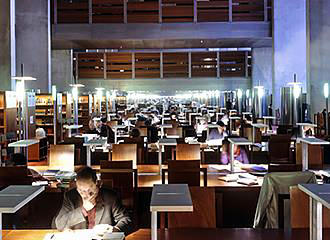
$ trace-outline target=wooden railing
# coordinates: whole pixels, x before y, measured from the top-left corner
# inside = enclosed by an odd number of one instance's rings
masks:
[[[52,10],[53,14],[52,22],[56,24],[71,23],[163,23],[198,22],[226,22],[249,21],[271,21],[271,10],[272,0],[53,0]]]
[[[211,51],[199,52],[168,52],[135,52],[97,53],[75,53],[74,64],[74,69],[76,77],[81,78],[119,79],[154,78],[187,78],[206,77],[210,78],[231,77],[251,77],[251,64],[252,60],[250,51],[227,51],[215,52]]]

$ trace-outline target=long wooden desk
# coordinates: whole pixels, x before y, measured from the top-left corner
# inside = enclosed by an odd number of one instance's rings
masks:
[[[160,240],[201,240],[199,239],[208,240],[263,240],[265,239],[270,240],[308,240],[309,236],[308,229],[301,229],[290,232],[278,229],[261,229],[239,228],[235,228],[233,229],[181,229],[159,230],[158,235]],[[11,230],[9,231],[4,231],[4,240],[15,240],[19,239],[30,240],[43,240],[44,236],[48,233],[54,232],[54,230]],[[126,240],[150,240],[151,234],[150,229],[141,229],[126,237]],[[324,240],[330,240],[330,230],[324,230]]]
[[[151,190],[154,184],[162,184],[161,176],[157,174],[159,170],[159,165],[138,165],[138,187],[139,191],[143,191],[147,189]],[[202,164],[200,168],[207,168],[207,182],[208,187],[242,187],[247,188],[245,187],[259,188],[261,187],[263,178],[261,177],[258,178],[258,185],[248,186],[234,182],[225,182],[218,179],[221,175],[219,170],[213,168],[214,164]],[[44,171],[50,168],[46,166],[28,166],[31,168],[38,171]],[[220,169],[229,173],[230,167],[229,165],[215,165]],[[92,168],[99,172],[100,166],[98,165],[93,165]],[[203,177],[201,173],[201,186],[204,186]],[[162,169],[167,169],[167,165],[162,165]],[[250,165],[242,165],[245,170]],[[167,183],[167,175],[165,179]],[[80,166],[75,166],[78,167]]]
[[[259,194],[262,183],[262,178],[259,178],[259,185],[248,186],[233,182],[225,182],[217,179],[220,175],[218,170],[211,167],[214,165],[201,165],[201,167],[207,168],[208,173],[207,177],[208,181],[208,187],[215,187],[215,192],[217,215],[217,227],[252,227],[254,216],[257,204]],[[138,177],[138,197],[140,216],[140,220],[144,222],[139,226],[144,227],[150,227],[149,218],[150,220],[149,211],[152,187],[155,184],[161,184],[161,176],[156,173],[159,171],[158,165],[138,165],[138,172],[142,173]],[[45,202],[53,202],[54,206],[53,212],[48,214],[50,216],[54,216],[56,209],[60,207],[63,191],[62,189],[51,187],[46,188]],[[223,168],[229,170],[229,166],[221,165],[217,165],[219,169]],[[203,176],[201,173],[201,186],[203,186]],[[43,210],[39,210],[39,215],[43,215]],[[92,166],[98,171],[99,166]],[[46,218],[45,223],[49,222],[50,220]],[[56,197],[56,202],[51,199]],[[153,171],[153,175],[149,173]],[[240,222],[236,220],[240,218]],[[165,164],[163,168],[167,167]]]

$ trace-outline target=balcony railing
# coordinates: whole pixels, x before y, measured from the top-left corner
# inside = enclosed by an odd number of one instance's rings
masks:
[[[271,20],[271,10],[272,0],[53,0],[52,10],[53,14],[52,22],[55,24],[76,23],[163,23],[204,22],[234,22],[263,21],[267,22]]]

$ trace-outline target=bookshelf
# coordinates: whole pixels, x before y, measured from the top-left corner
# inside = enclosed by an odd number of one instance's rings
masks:
[[[40,127],[44,129],[46,133],[49,143],[53,144],[54,142],[54,110],[53,99],[51,94],[37,94],[36,97],[36,108],[35,112],[36,120],[36,127],[38,128]]]
[[[16,141],[17,139],[17,109],[16,92],[10,91],[0,91],[0,146],[0,150],[1,160],[5,159],[6,156],[7,158],[7,144],[11,141]]]
[[[83,125],[82,131],[88,131],[89,127],[88,125],[90,116],[90,99],[89,95],[82,95],[78,97],[78,121],[79,125]]]
[[[127,100],[126,96],[117,96],[116,99],[116,107],[117,111],[122,111],[126,109],[127,107]]]

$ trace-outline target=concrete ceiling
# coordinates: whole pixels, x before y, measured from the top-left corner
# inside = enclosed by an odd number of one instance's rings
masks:
[[[147,49],[182,48],[235,47],[272,47],[271,27],[269,22],[237,22],[235,23],[203,23],[143,24],[58,24],[52,25],[52,49],[95,49],[108,48],[117,49]]]
[[[170,40],[68,40],[58,40],[54,39],[52,42],[53,49],[100,49],[104,48],[109,49],[155,49],[182,48],[206,48],[239,47],[272,47],[272,38],[255,39],[249,38],[241,38],[239,39],[206,39],[202,40],[190,39],[180,39]]]

